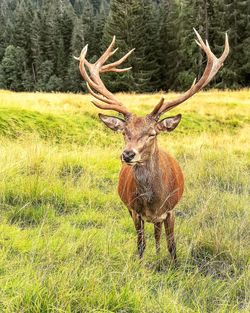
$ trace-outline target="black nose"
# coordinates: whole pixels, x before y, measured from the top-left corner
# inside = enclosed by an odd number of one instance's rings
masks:
[[[129,162],[132,161],[133,157],[134,159],[135,153],[133,150],[124,150],[124,152],[122,154],[122,158],[125,162]]]

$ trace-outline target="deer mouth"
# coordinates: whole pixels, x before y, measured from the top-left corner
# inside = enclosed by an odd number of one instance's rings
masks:
[[[133,161],[127,162],[123,160],[122,161],[123,163],[130,166],[141,165],[145,164],[141,161]]]
[[[137,162],[132,162],[134,161],[130,162],[125,162],[127,165],[132,166],[133,166],[137,164]]]
[[[127,161],[122,158],[122,163],[126,164],[127,165],[132,166],[136,164],[138,162],[134,161]]]

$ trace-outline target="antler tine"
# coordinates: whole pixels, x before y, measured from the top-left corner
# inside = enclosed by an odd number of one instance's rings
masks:
[[[114,51],[112,51],[114,47],[116,38],[116,36],[113,36],[112,42],[111,42],[109,46],[103,54],[98,60],[96,63],[97,64],[103,65],[108,59],[110,56],[114,54],[117,50],[116,48]]]
[[[130,114],[126,107],[125,108],[106,87],[102,81],[100,77],[100,73],[105,72],[123,72],[131,69],[131,67],[122,69],[115,68],[119,65],[126,60],[128,56],[132,53],[134,49],[128,52],[127,54],[117,61],[110,64],[104,66],[104,64],[108,59],[111,56],[116,52],[118,48],[113,50],[115,43],[115,36],[114,36],[109,46],[100,58],[93,64],[86,60],[86,56],[88,48],[88,45],[85,46],[82,51],[79,58],[75,58],[80,61],[79,66],[80,71],[82,76],[86,82],[89,92],[97,99],[105,103],[99,103],[95,101],[92,101],[94,105],[101,109],[108,110],[113,110],[123,114],[126,117],[130,115]],[[90,75],[88,73],[85,67],[86,64]]]
[[[92,80],[89,76],[85,68],[84,64],[85,62],[89,69],[90,67],[91,66],[89,62],[86,62],[85,58],[87,53],[88,45],[86,45],[82,50],[79,59],[80,62],[79,65],[80,72],[86,82],[94,88],[98,88],[98,85],[93,81]]]
[[[84,64],[85,63],[90,70],[92,65],[92,64],[89,63],[85,58],[87,51],[88,45],[86,45],[83,49],[80,56],[80,66],[79,64],[80,71],[82,75],[86,82],[87,86],[88,89],[93,96],[102,101],[107,103],[114,104],[119,102],[114,100],[114,96],[107,90],[107,95],[108,93],[110,94],[110,98],[109,99],[106,95],[106,98],[100,96],[93,91],[90,86],[91,86],[98,91],[101,91],[100,88],[105,88],[105,87],[102,82],[102,85],[100,85],[91,79],[86,70]],[[120,102],[119,105],[122,105]]]
[[[163,98],[165,97],[162,97],[159,102],[155,107],[153,110],[150,114],[152,116],[154,116],[156,113],[157,115],[157,113],[163,104],[165,99]]]
[[[105,98],[94,92],[91,88],[88,82],[86,82],[86,84],[87,88],[90,93],[91,94],[96,98],[99,100],[109,104],[115,104],[115,102],[114,101],[107,98]]]
[[[109,64],[102,67],[101,72],[113,71],[114,72],[122,72],[130,70],[132,67],[121,69],[117,69],[116,67],[123,63],[135,49],[131,49],[130,51],[117,61],[114,62]]]
[[[131,67],[127,67],[129,68],[125,68],[119,69],[121,68],[117,69],[119,68],[113,68],[108,71],[112,72],[115,72],[120,73],[128,71],[133,68]]]
[[[223,52],[220,58],[218,59],[222,62],[224,62],[228,55],[230,51],[229,42],[228,35],[226,32],[225,37],[225,47]]]
[[[115,104],[108,105],[101,103],[97,102],[94,100],[90,101],[97,107],[101,109],[108,110],[113,110],[124,115],[126,117],[130,116],[130,112],[128,112],[128,110],[123,106],[113,105]]]
[[[223,52],[220,58],[216,57],[211,50],[207,41],[206,40],[206,45],[195,28],[194,31],[197,37],[196,43],[205,53],[207,57],[207,64],[205,69],[201,78],[196,82],[196,78],[192,85],[189,90],[188,90],[183,94],[178,97],[178,98],[171,101],[167,101],[165,102],[161,100],[150,114],[150,116],[154,116],[157,120],[160,116],[160,115],[172,109],[183,102],[187,100],[204,87],[210,82],[222,66],[225,60],[229,53],[229,43],[227,33],[225,36],[225,47]]]

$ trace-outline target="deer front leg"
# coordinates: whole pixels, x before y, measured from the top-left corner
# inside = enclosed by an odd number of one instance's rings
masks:
[[[139,257],[140,259],[144,256],[143,255],[146,245],[146,243],[144,235],[144,222],[140,216],[137,213],[133,212],[132,211],[132,216],[136,230],[137,234],[137,245]]]
[[[175,214],[173,211],[169,211],[171,212],[168,212],[167,217],[164,221],[165,230],[168,249],[168,250],[174,262],[175,264],[177,260],[176,251],[176,246],[174,238],[174,228],[175,218]]]
[[[162,229],[162,222],[157,222],[159,223],[154,223],[154,234],[155,238],[156,250],[156,254],[159,254],[160,252],[160,241]]]

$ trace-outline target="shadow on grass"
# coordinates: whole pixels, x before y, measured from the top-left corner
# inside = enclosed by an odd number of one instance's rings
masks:
[[[232,278],[239,277],[242,273],[244,269],[244,266],[235,262],[232,257],[229,251],[223,251],[219,253],[215,251],[215,248],[211,245],[202,244],[195,247],[191,250],[191,258],[188,263],[193,267],[197,268],[200,273],[206,276],[211,276],[217,279],[224,280],[230,279]]]

